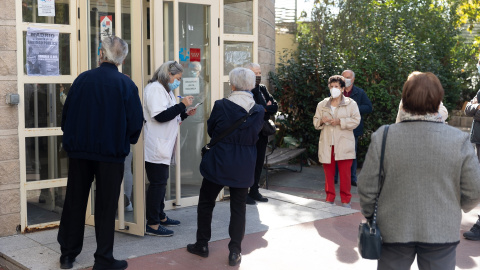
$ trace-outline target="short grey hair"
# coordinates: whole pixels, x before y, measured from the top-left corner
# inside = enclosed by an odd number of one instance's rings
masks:
[[[128,50],[128,45],[125,41],[118,37],[114,36],[110,36],[103,39],[101,49],[104,53],[103,60],[109,62],[113,63],[116,65],[121,65],[126,57],[128,53],[129,49]]]
[[[351,72],[352,73],[352,77],[355,78],[355,74],[353,70],[352,70],[346,69],[348,70],[344,70],[342,73],[342,74],[346,72]]]
[[[152,77],[149,81],[149,83],[157,81],[164,86],[164,88],[168,91],[170,91],[168,84],[170,81],[170,74],[173,75],[183,73],[183,69],[182,65],[181,65],[175,61],[167,61],[158,68],[154,73]]]
[[[229,76],[230,84],[234,86],[236,90],[244,90],[251,91],[254,87],[255,89],[255,78],[256,78],[255,74],[252,70],[245,68],[238,67],[229,72]]]
[[[253,68],[257,68],[261,69],[261,66],[259,64],[255,63],[248,63],[244,65],[244,69],[245,68],[252,70]]]

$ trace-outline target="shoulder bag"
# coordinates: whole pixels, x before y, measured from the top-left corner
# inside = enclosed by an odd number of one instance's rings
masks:
[[[379,197],[385,178],[383,164],[385,149],[386,140],[389,126],[387,125],[384,130],[382,144],[380,161],[379,178],[379,190],[375,200],[374,212],[372,220],[362,223],[361,222],[359,226],[358,239],[358,248],[362,258],[366,259],[379,260],[381,253],[382,239],[380,231],[377,226],[376,221],[378,202]]]
[[[216,137],[203,147],[202,146],[201,152],[201,156],[203,157],[205,153],[209,151],[214,145],[237,128],[244,122],[245,122],[248,117],[254,112],[254,105],[246,115],[238,120],[221,134],[217,137]]]
[[[272,120],[265,120],[263,126],[261,130],[261,135],[269,137],[267,136],[274,135],[276,132],[276,127],[274,125]]]

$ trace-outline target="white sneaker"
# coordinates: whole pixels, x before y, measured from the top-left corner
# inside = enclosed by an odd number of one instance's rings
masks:
[[[133,207],[131,203],[129,203],[125,208],[125,212],[132,212],[133,211]]]
[[[350,208],[351,210],[351,204],[349,203],[342,203],[342,206],[346,208]]]

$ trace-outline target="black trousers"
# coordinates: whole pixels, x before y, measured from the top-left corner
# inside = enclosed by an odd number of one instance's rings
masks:
[[[69,164],[68,179],[65,200],[57,239],[61,247],[62,256],[77,257],[80,253],[83,246],[85,223],[85,216],[91,185],[95,177],[96,180],[96,190],[94,203],[95,207],[94,218],[97,249],[94,255],[96,264],[109,265],[114,262],[113,251],[114,240],[115,218],[117,209],[121,183],[123,178],[124,163],[115,163],[69,158]]]
[[[263,135],[259,134],[259,138],[256,144],[257,154],[255,169],[254,179],[254,183],[250,188],[250,194],[255,194],[259,192],[259,182],[265,159],[266,150],[268,142],[268,137]]]
[[[215,205],[215,201],[219,193],[224,186],[212,182],[204,178],[202,184],[200,191],[199,201],[197,209],[197,232],[196,236],[198,245],[207,246],[209,241],[211,238],[211,229],[212,215]],[[228,245],[230,251],[232,252],[241,253],[241,243],[244,237],[246,220],[245,216],[246,212],[246,199],[248,188],[236,188],[230,187],[230,212],[229,235],[231,239]]]
[[[164,202],[165,198],[167,181],[169,177],[169,165],[163,164],[158,164],[147,162],[145,162],[145,168],[148,179],[150,183],[149,186],[146,197],[146,213],[147,225],[159,225],[161,220],[165,219],[166,215],[164,212],[165,204]]]

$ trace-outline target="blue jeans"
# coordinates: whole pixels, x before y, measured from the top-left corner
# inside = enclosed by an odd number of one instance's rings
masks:
[[[357,171],[357,159],[355,158],[352,163],[351,170],[351,182],[357,182],[356,169]],[[357,153],[358,147],[358,137],[360,136],[355,136],[355,153]],[[335,178],[335,183],[338,183],[338,167],[336,167],[335,171],[335,175],[334,180]]]
[[[165,205],[164,202],[166,190],[166,186],[169,175],[169,165],[145,162],[145,168],[148,179],[150,183],[147,193],[146,200],[146,213],[147,225],[155,225],[160,224],[160,220],[165,219],[166,215],[164,212]]]

